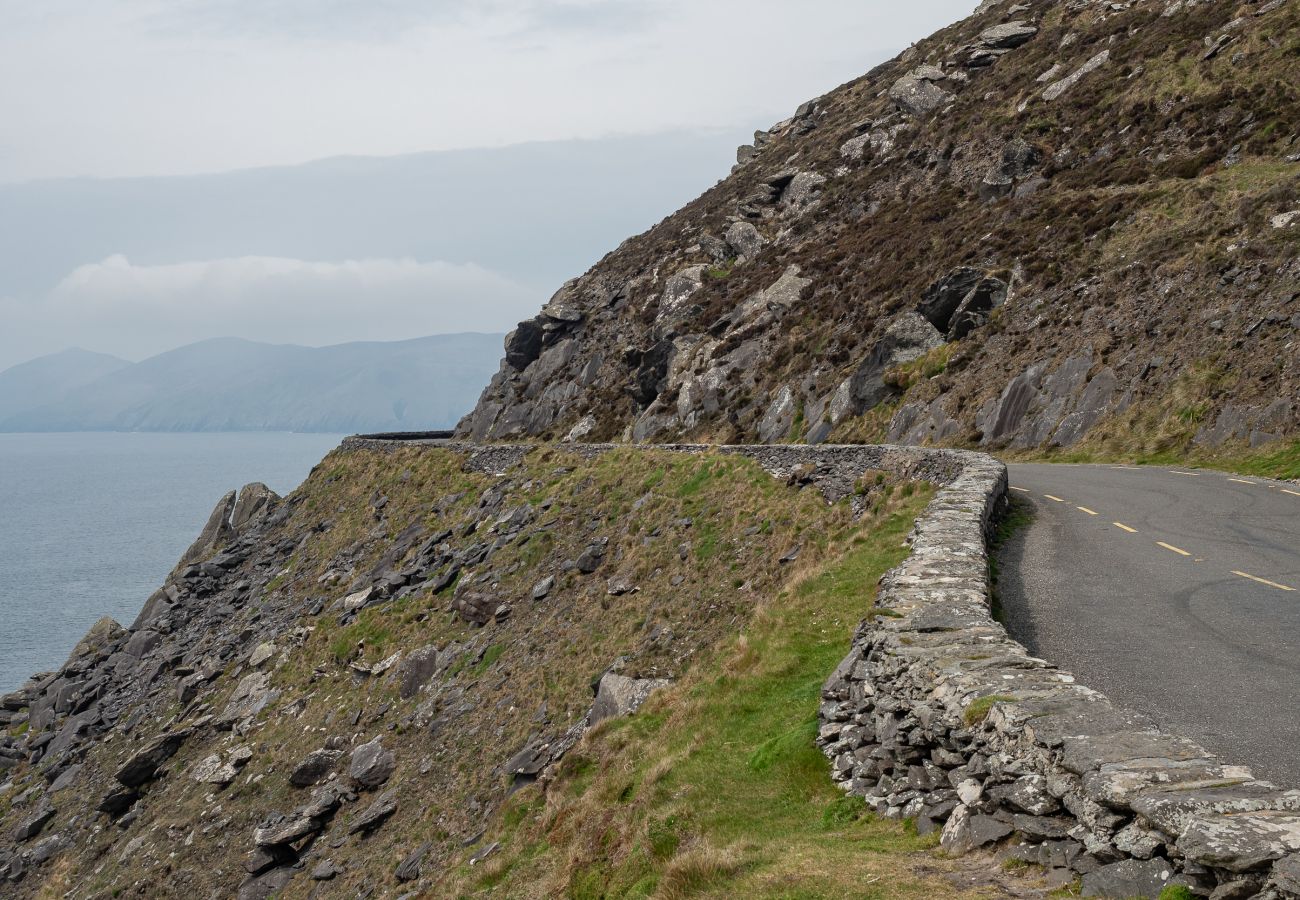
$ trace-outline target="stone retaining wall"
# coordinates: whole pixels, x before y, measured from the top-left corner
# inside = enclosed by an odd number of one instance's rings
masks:
[[[992,616],[987,547],[991,522],[1006,493],[1006,467],[986,455],[962,451],[880,446],[707,446],[655,445],[660,451],[740,453],[755,459],[773,474],[815,484],[832,500],[849,494],[863,471],[881,469],[938,484],[942,489],[915,525],[910,558],[881,579],[874,615],[859,626],[850,652],[824,686],[818,742],[832,761],[833,778],[884,816],[913,818],[922,832],[941,830],[941,846],[953,853],[994,846],[1007,858],[1037,864],[1063,884],[1081,876],[1084,896],[1157,897],[1168,887],[1219,900],[1300,898],[1300,790],[1285,790],[1253,778],[1248,768],[1224,764],[1187,739],[1161,733],[1144,716],[1113,706],[1105,696],[1076,683],[1072,675],[1029,655]],[[467,454],[467,466],[483,471],[506,471],[534,445],[483,445],[441,440],[359,436],[344,441],[343,449],[391,449],[413,443],[435,444]],[[567,445],[566,450],[589,456],[623,445]]]
[[[1256,780],[1246,767],[1223,764],[1190,740],[1162,733],[1145,717],[1118,707],[1013,641],[991,614],[987,543],[991,516],[1007,490],[1004,466],[980,456],[941,491],[915,526],[910,558],[881,579],[875,615],[861,623],[849,654],[824,686],[818,742],[832,761],[833,776],[885,816],[914,818],[921,832],[941,829],[941,846],[954,853],[998,845],[1005,858],[1041,865],[1063,884],[1081,875],[1084,896],[1158,897],[1165,888],[1183,886],[1195,897],[1274,899],[1300,896],[1300,793]]]

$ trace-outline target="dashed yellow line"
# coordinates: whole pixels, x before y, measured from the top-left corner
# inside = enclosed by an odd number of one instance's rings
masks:
[[[1287,494],[1294,496],[1300,497],[1300,492],[1295,491],[1283,488],[1284,489],[1280,489],[1281,492]]]
[[[1010,489],[1016,491],[1024,493],[1032,493],[1027,489],[1022,487],[1014,486],[1010,486]]]
[[[1190,557],[1191,553],[1175,546],[1161,541],[1156,541],[1157,545],[1161,547],[1186,557]]]
[[[1077,509],[1091,516],[1095,516],[1099,514],[1095,511],[1083,506],[1078,506]]]
[[[1256,485],[1257,483],[1249,480],[1238,478],[1228,478],[1229,481],[1239,483],[1250,485]]]
[[[1271,581],[1237,570],[1233,570],[1233,574],[1276,589],[1289,592],[1293,592],[1297,589]]]
[[[1120,465],[1112,466],[1110,468],[1117,470],[1139,470],[1140,467]]]
[[[1196,477],[1199,473],[1177,470],[1167,470],[1171,472],[1169,473]]]
[[[1062,498],[1049,494],[1043,494],[1046,498],[1055,502],[1065,502]]]
[[[1131,533],[1137,533],[1137,529],[1132,528],[1122,523],[1118,522],[1111,523],[1116,527],[1126,532]]]

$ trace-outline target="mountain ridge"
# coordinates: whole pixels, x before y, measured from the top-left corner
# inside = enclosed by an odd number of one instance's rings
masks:
[[[0,431],[301,431],[336,432],[449,427],[468,406],[489,371],[500,346],[501,335],[468,332],[389,342],[356,342],[315,348],[289,344],[270,344],[239,338],[214,338],[181,347],[114,370],[68,389],[62,395],[0,418]]]
[[[1030,451],[1100,443],[1151,450],[1260,445],[1298,430],[1300,295],[1300,157],[1296,3],[985,3],[973,16],[919,42],[899,57],[810,103],[739,150],[737,168],[714,188],[563,286],[542,311],[511,334],[500,370],[458,432],[469,438],[757,441],[891,441]]]

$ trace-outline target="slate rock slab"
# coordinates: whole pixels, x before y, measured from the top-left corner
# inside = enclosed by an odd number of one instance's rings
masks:
[[[1082,897],[1148,898],[1156,899],[1174,874],[1172,866],[1164,859],[1155,859],[1143,861],[1129,859],[1104,866],[1082,878]]]
[[[360,786],[368,788],[377,788],[386,782],[395,770],[396,762],[394,754],[384,748],[378,737],[373,740],[356,748],[353,752],[349,768],[349,774]]]

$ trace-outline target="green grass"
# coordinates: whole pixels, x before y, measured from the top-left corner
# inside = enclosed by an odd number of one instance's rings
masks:
[[[1278,443],[1259,448],[1230,448],[1211,451],[1197,448],[1126,452],[1105,448],[1087,447],[1033,454],[1016,454],[1015,459],[1065,463],[1121,463],[1135,465],[1201,467],[1239,474],[1288,480],[1300,479],[1300,440]]]
[[[977,699],[969,704],[963,714],[965,724],[969,727],[979,724],[987,718],[993,707],[996,703],[1013,701],[1017,698],[1006,695],[990,695]]]
[[[862,531],[849,536],[821,569],[807,573],[757,614],[749,628],[702,663],[673,689],[655,695],[635,717],[604,722],[566,758],[542,805],[533,787],[519,792],[498,825],[502,856],[489,871],[458,870],[455,887],[467,894],[495,883],[507,896],[634,897],[650,896],[935,897],[936,885],[911,872],[907,857],[934,845],[903,824],[873,818],[861,800],[843,795],[830,779],[827,759],[814,744],[821,685],[845,654],[854,625],[871,611],[875,584],[882,573],[905,557],[903,538],[933,490],[923,487]],[[957,897],[961,893],[946,883],[939,893]]]
[[[485,673],[501,656],[504,652],[506,648],[504,644],[494,644],[485,650],[481,659],[473,667],[469,673],[474,677],[478,677]]]

